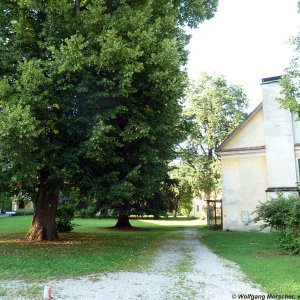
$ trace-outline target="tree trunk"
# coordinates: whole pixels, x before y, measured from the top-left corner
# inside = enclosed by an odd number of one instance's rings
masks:
[[[75,0],[74,6],[75,14],[75,15],[79,15],[78,14],[80,10],[80,0]]]
[[[129,221],[129,216],[127,215],[119,215],[118,220],[115,226],[116,227],[131,227],[131,225]]]
[[[30,230],[29,231],[26,236],[27,239],[33,241],[53,241],[58,239],[58,236],[56,228],[55,219],[59,195],[59,191],[55,192],[51,189],[50,189],[48,185],[41,183],[39,187],[36,207]]]
[[[179,199],[177,196],[175,202],[174,216],[176,219],[178,211],[179,207]]]
[[[205,192],[205,196],[206,200],[211,200],[211,192]]]

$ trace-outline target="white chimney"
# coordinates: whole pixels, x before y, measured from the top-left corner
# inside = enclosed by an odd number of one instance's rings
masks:
[[[280,76],[267,78],[262,79],[262,93],[263,101],[264,123],[265,137],[266,157],[268,180],[268,187],[267,192],[274,192],[276,189],[288,192],[290,188],[295,188],[297,183],[296,167],[295,158],[293,126],[292,115],[289,110],[281,108],[279,102],[275,99],[283,97],[281,93],[281,87],[279,84]]]

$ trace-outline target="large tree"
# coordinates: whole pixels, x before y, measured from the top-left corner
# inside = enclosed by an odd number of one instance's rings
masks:
[[[118,111],[116,115],[106,119],[105,123],[114,128],[114,137],[122,146],[117,148],[118,163],[107,169],[105,173],[110,176],[100,178],[102,188],[97,195],[99,207],[106,203],[119,212],[118,226],[130,226],[128,216],[138,208],[146,213],[154,209],[165,177],[169,168],[168,163],[174,156],[174,146],[183,139],[183,132],[181,128],[181,108],[178,101],[183,95],[186,84],[186,74],[181,68],[187,61],[187,53],[184,48],[189,38],[180,27],[185,24],[193,26],[206,18],[210,17],[215,8],[216,2],[208,1],[201,3],[194,1],[177,1],[173,4],[166,1],[156,1],[152,3],[150,16],[147,24],[142,26],[148,41],[147,48],[143,46],[143,68],[131,82],[131,88],[132,92],[123,103],[125,109]],[[97,155],[97,151],[93,152]]]
[[[5,0],[0,2],[0,108],[0,164],[1,188],[14,193],[25,191],[35,199],[36,208],[28,238],[32,240],[57,240],[55,220],[59,192],[67,193],[75,187],[80,195],[86,195],[106,202],[119,210],[121,223],[127,218],[132,202],[141,200],[158,188],[168,160],[172,158],[173,145],[177,142],[178,117],[180,113],[179,99],[183,94],[186,75],[182,68],[187,59],[186,45],[188,38],[182,29],[184,25],[195,26],[200,22],[213,16],[218,0],[179,0],[175,1],[143,0],[138,1],[122,0],[61,0],[53,1],[21,0]]]
[[[178,168],[174,176],[180,181],[188,181],[192,187],[195,196],[200,196],[208,198],[212,197],[216,197],[220,191],[220,163],[217,154],[217,149],[222,142],[246,116],[245,110],[248,106],[248,99],[240,86],[229,84],[223,76],[215,75],[210,75],[206,73],[202,73],[198,81],[191,84],[187,98],[187,108],[185,112],[186,119],[188,123],[187,127],[189,131],[187,140],[179,148],[180,159]]]

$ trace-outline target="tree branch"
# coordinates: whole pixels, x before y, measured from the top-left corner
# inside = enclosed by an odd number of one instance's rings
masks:
[[[75,0],[74,8],[75,12],[75,15],[78,15],[80,10],[80,0]]]
[[[207,156],[207,153],[203,146],[200,144],[200,146],[205,156]]]

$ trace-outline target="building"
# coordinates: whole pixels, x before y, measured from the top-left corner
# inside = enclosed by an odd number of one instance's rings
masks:
[[[204,200],[199,198],[200,197],[194,197],[192,205],[192,209],[189,216],[195,217],[196,218],[205,219],[206,217],[206,212],[204,208],[206,207],[206,204]]]
[[[12,203],[12,211],[15,211],[19,209],[34,209],[33,202],[31,201],[26,202],[24,201],[17,201],[13,200]]]
[[[295,115],[288,110],[282,109],[276,99],[283,96],[280,94],[281,88],[278,83],[281,77],[262,78],[262,91],[263,101],[248,116],[228,137],[219,147],[218,153],[221,157],[222,173],[223,226],[223,230],[240,230],[245,231],[258,230],[260,225],[253,223],[249,223],[253,217],[252,213],[255,209],[259,202],[275,195],[276,191],[281,191],[284,193],[296,193],[298,190],[300,155],[300,124]]]

